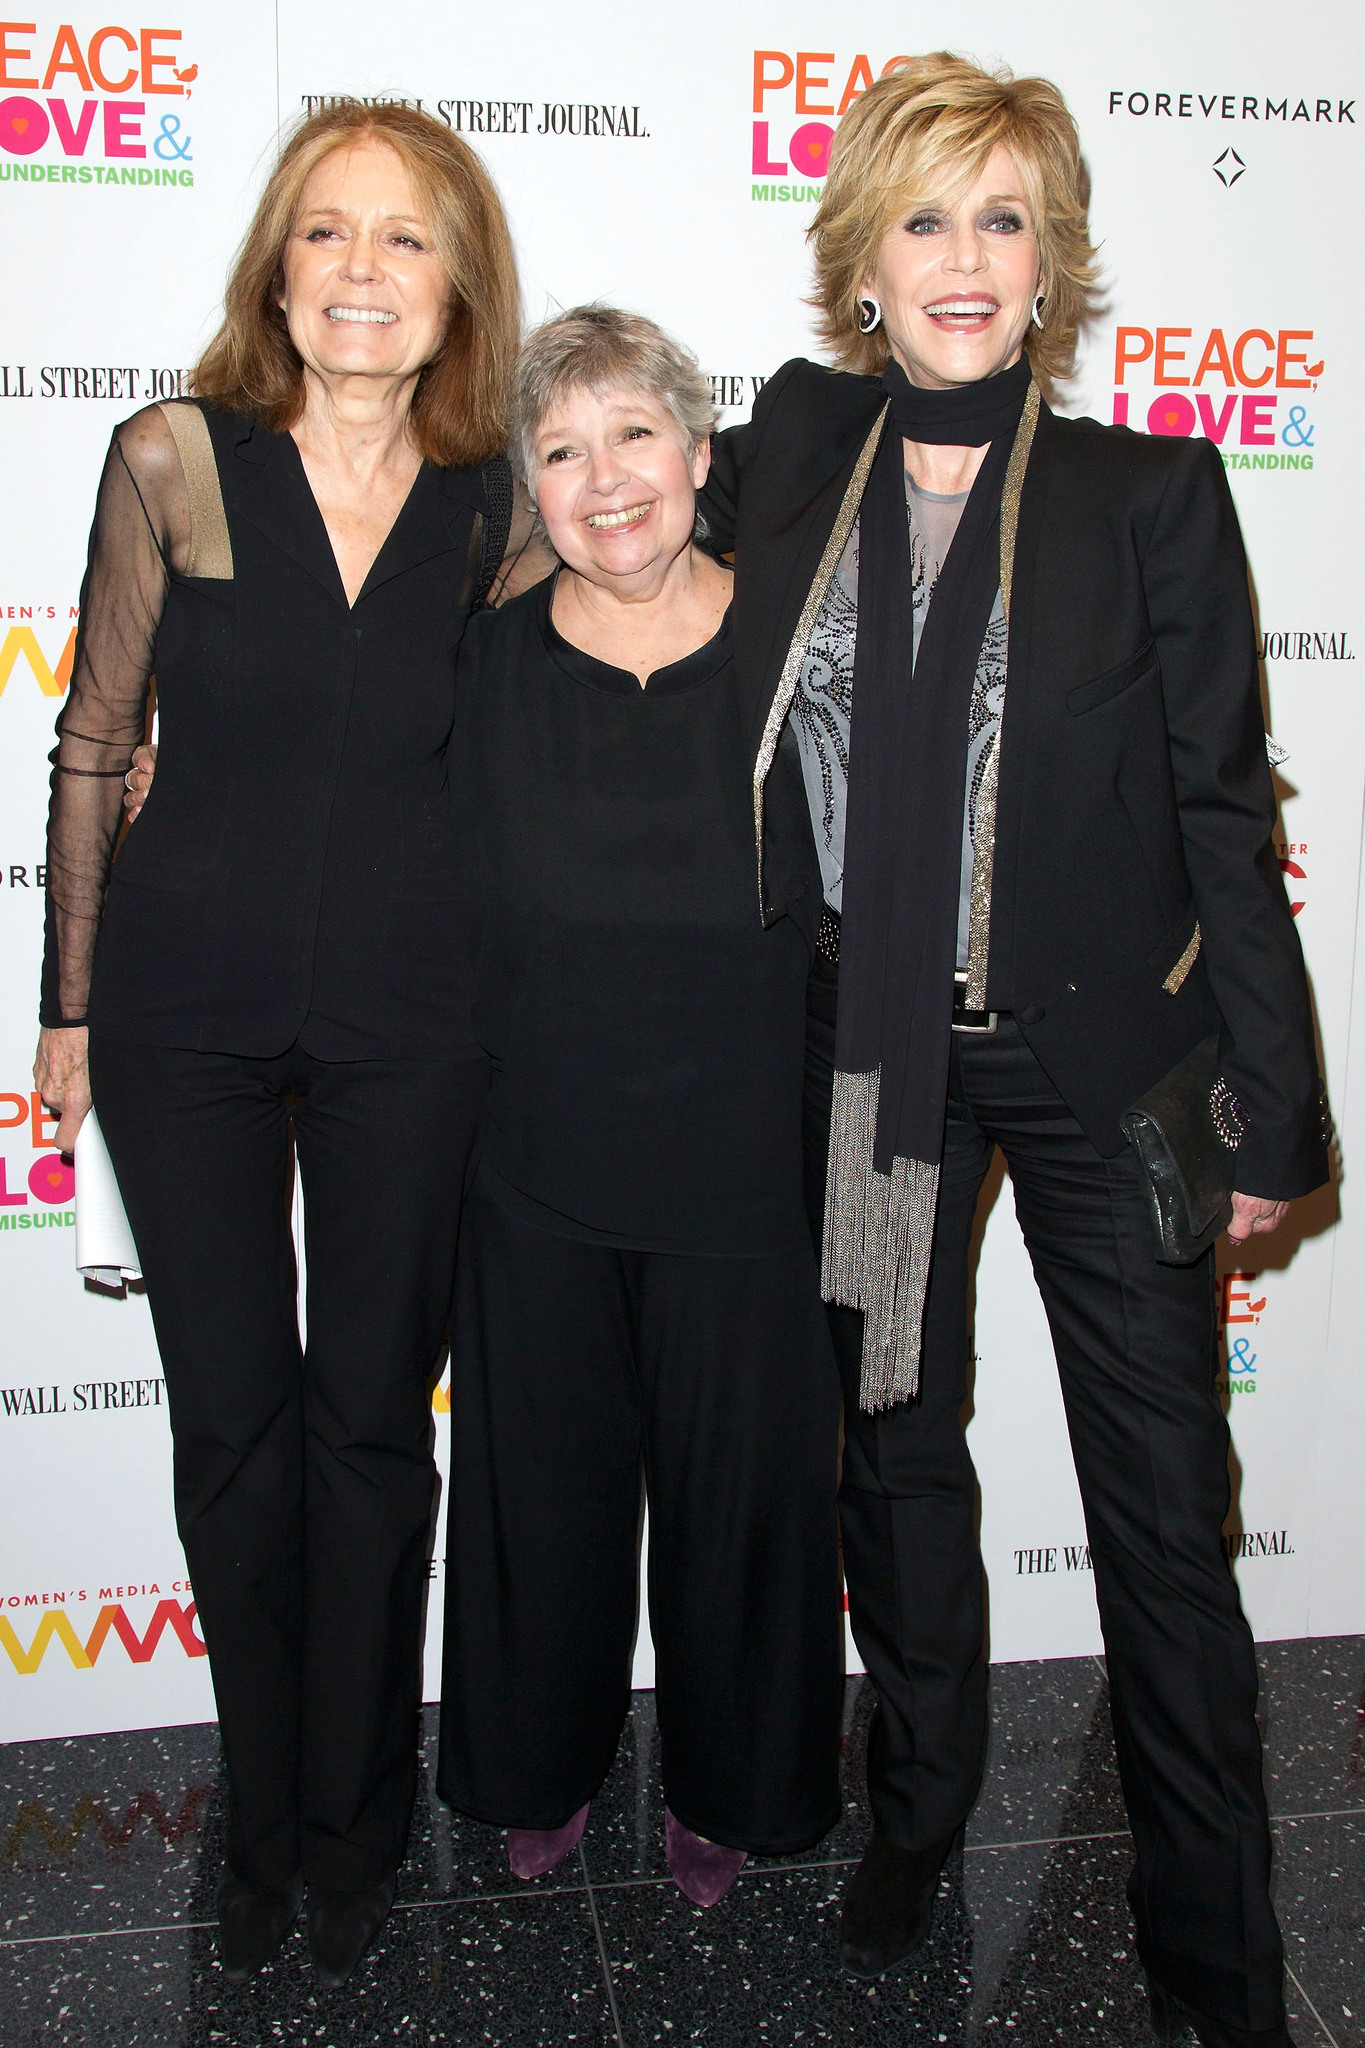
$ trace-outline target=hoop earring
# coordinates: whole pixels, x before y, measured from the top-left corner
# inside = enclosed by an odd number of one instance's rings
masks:
[[[859,308],[859,332],[865,335],[872,333],[880,323],[882,318],[882,311],[879,301],[870,295],[861,297],[858,302]]]
[[[1032,323],[1040,329],[1043,329],[1044,322],[1040,310],[1045,301],[1045,295],[1040,292],[1034,297],[1032,309]]]

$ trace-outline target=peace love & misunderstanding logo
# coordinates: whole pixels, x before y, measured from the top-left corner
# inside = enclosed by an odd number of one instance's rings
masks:
[[[753,53],[752,173],[751,199],[768,201],[819,200],[828,164],[836,124],[874,80],[907,60],[902,52],[881,60],[876,71],[866,53],[760,50]]]
[[[101,25],[86,34],[67,22],[52,27],[33,21],[0,21],[0,183],[43,183],[186,188],[194,184],[192,136],[184,109],[162,110],[155,102],[166,97],[188,102],[198,75],[198,63],[186,60],[181,29]]]
[[[1314,330],[1228,324],[1199,331],[1188,325],[1118,326],[1115,337],[1113,423],[1172,437],[1202,435],[1218,445],[1227,469],[1313,471],[1318,444],[1312,397],[1327,366],[1316,345]],[[1146,381],[1154,388],[1150,399],[1140,392],[1133,406],[1134,388]]]

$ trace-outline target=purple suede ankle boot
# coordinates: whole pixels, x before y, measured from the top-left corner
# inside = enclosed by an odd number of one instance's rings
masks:
[[[706,1908],[714,1905],[728,1892],[747,1860],[746,1853],[704,1840],[679,1822],[667,1807],[664,1814],[667,1859],[675,1882],[686,1897],[698,1907]]]
[[[546,1831],[511,1828],[505,1832],[509,1866],[517,1877],[528,1880],[546,1874],[560,1863],[577,1845],[583,1834],[591,1806],[586,1804],[559,1829]]]

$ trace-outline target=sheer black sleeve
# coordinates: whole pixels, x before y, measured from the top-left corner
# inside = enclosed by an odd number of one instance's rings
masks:
[[[486,607],[497,608],[552,573],[559,561],[539,521],[535,504],[523,482],[519,478],[514,481],[512,513],[506,552],[485,599]]]
[[[160,409],[152,405],[116,429],[102,475],[82,592],[71,687],[57,719],[48,832],[46,915],[40,1022],[55,1027],[84,1024],[97,934],[122,811],[123,781],[134,750],[142,742],[156,637],[173,568],[188,559],[189,497],[175,444]]]

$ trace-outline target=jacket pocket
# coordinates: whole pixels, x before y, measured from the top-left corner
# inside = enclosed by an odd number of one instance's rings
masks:
[[[1153,643],[1149,642],[1123,662],[1080,685],[1074,687],[1066,693],[1067,709],[1073,715],[1083,715],[1114,698],[1157,667],[1157,659]]]
[[[1147,956],[1146,967],[1169,995],[1177,994],[1187,978],[1201,949],[1202,936],[1192,900]]]

